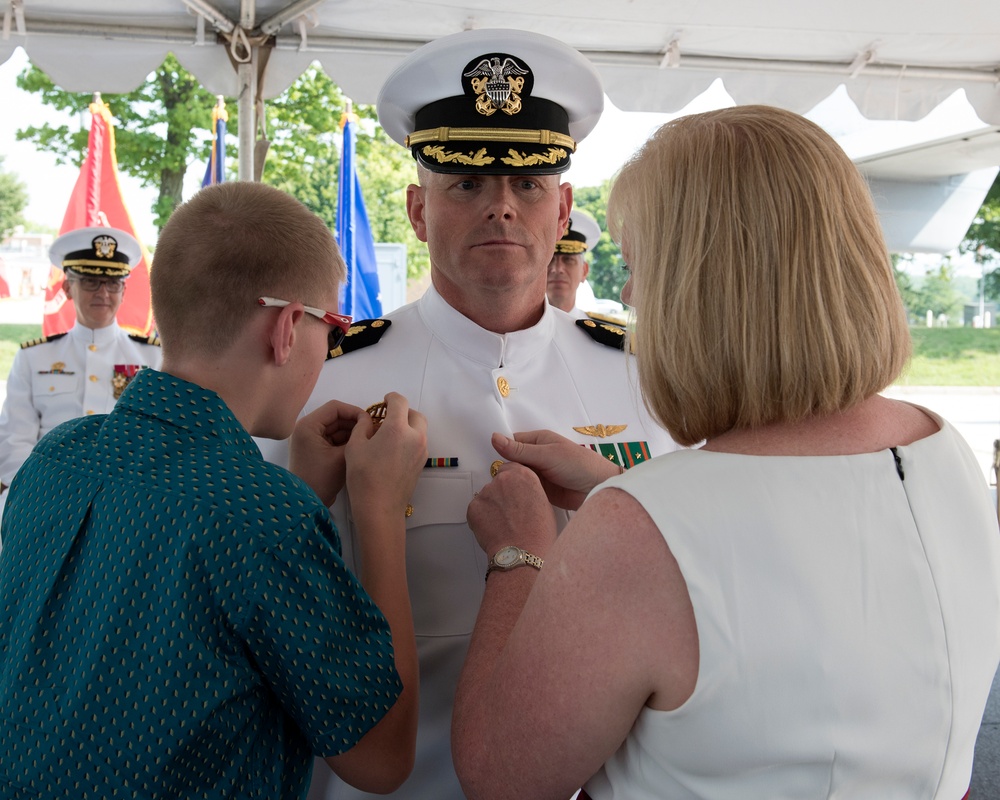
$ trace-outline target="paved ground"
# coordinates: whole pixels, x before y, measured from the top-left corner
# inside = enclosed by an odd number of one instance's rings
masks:
[[[997,800],[1000,796],[1000,671],[994,681],[977,742],[974,766],[970,791],[970,800]]]

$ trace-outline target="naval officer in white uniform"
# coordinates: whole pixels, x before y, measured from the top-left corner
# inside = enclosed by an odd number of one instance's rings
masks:
[[[41,437],[60,424],[79,416],[110,413],[118,397],[141,367],[160,368],[161,353],[157,337],[131,335],[118,326],[116,316],[123,299],[126,281],[132,267],[141,259],[141,248],[135,238],[122,230],[106,227],[88,227],[69,232],[55,239],[49,251],[51,262],[62,267],[66,276],[62,288],[74,304],[76,321],[69,331],[26,342],[16,354],[7,380],[6,395],[0,416],[0,512],[6,497],[6,488]]]
[[[409,147],[417,160],[420,185],[407,187],[407,207],[412,226],[430,252],[432,285],[421,299],[378,320],[358,324],[324,367],[306,412],[335,397],[366,408],[396,390],[427,417],[429,458],[408,510],[407,571],[420,659],[420,719],[414,772],[393,796],[410,800],[462,800],[450,753],[451,712],[456,685],[482,596],[489,555],[483,553],[466,523],[466,510],[475,492],[491,480],[491,467],[499,459],[490,442],[491,434],[548,428],[598,450],[625,468],[678,447],[644,413],[619,327],[571,318],[547,305],[546,269],[572,209],[572,188],[558,181],[577,143],[595,126],[603,107],[603,91],[595,69],[581,54],[552,38],[523,32],[485,29],[450,35],[418,49],[389,77],[378,98],[379,122],[394,140]],[[323,771],[315,771],[310,798],[367,798]],[[349,506],[342,497],[333,509],[349,565],[354,533]],[[520,697],[497,698],[497,703],[531,703],[530,691]],[[609,531],[610,543],[628,531]]]
[[[556,243],[555,251],[548,265],[546,293],[550,305],[560,309],[580,320],[587,316],[577,305],[577,294],[578,290],[589,274],[589,264],[584,255],[591,251],[600,239],[601,231],[597,222],[587,211],[574,207],[571,212],[569,223],[566,231]]]

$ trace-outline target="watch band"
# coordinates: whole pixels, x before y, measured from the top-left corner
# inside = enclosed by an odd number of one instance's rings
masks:
[[[485,576],[487,580],[491,572],[496,571],[509,571],[521,566],[530,566],[540,570],[544,563],[543,559],[520,548],[512,545],[508,545],[500,549],[490,561]],[[516,552],[516,559],[509,563],[499,563],[497,559],[500,554],[506,552],[509,556],[512,550]]]
[[[530,553],[526,552],[524,554],[525,563],[540,570],[543,567],[544,563],[543,559]]]

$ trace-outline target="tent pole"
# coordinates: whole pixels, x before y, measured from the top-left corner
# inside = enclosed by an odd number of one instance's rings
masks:
[[[253,45],[250,62],[238,64],[239,95],[238,100],[238,129],[239,151],[238,180],[254,181],[254,138],[256,129],[255,108],[255,99],[256,95],[258,46]]]
[[[255,102],[257,94],[257,65],[259,54],[259,48],[257,44],[248,41],[250,53],[247,61],[239,63],[237,71],[239,83],[238,110],[239,117],[238,124],[239,157],[238,164],[238,179],[242,181],[254,181],[254,139],[256,131]],[[245,31],[252,31],[255,25],[256,0],[240,0],[240,27]]]

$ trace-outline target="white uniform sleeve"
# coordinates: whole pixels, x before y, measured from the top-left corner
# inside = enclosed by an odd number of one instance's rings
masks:
[[[40,429],[40,417],[34,406],[32,392],[31,369],[30,361],[25,350],[20,350],[15,356],[7,382],[5,399],[0,416],[0,482],[9,486],[14,475],[30,454],[39,437]]]

